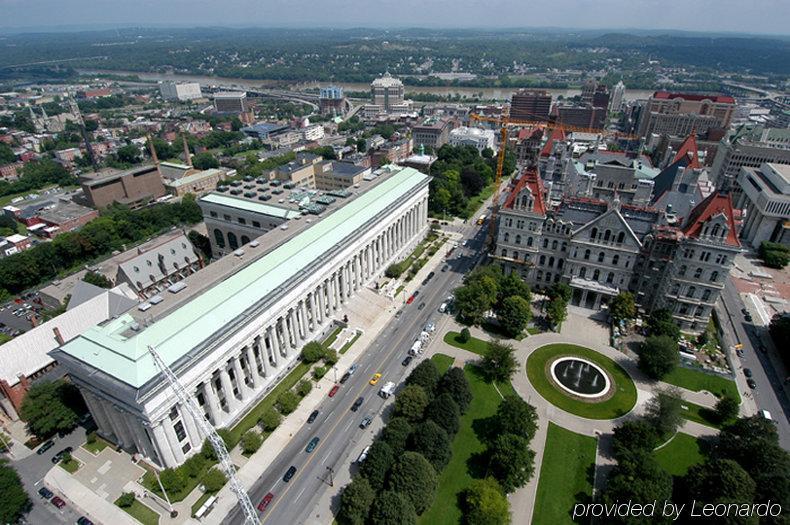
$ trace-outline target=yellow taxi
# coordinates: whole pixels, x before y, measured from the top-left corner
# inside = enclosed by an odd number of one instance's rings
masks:
[[[382,376],[382,374],[380,373],[375,373],[369,382],[370,385],[376,385]]]

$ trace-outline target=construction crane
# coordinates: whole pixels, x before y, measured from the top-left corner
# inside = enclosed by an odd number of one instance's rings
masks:
[[[91,145],[85,124],[78,105],[73,96],[69,93],[67,96],[70,112],[74,115],[77,120],[86,149],[86,153],[94,171],[98,171],[99,168]]]
[[[631,140],[639,137],[615,131],[573,126],[546,120],[537,116],[533,119],[520,119],[512,118],[504,111],[500,116],[494,117],[472,113],[469,118],[474,121],[493,123],[499,127],[500,139],[500,148],[498,152],[494,190],[492,198],[492,212],[489,220],[486,244],[492,251],[495,246],[496,220],[499,211],[500,187],[503,174],[503,169],[508,136],[508,130],[510,126],[524,127],[535,130],[540,129],[547,131],[560,130],[564,132],[582,132],[599,134],[603,136],[627,139]]]
[[[231,460],[224,442],[210,423],[206,420],[205,416],[194,399],[189,395],[174,373],[163,360],[153,346],[149,345],[148,349],[157,366],[161,370],[180,402],[187,410],[197,423],[200,430],[213,447],[220,465],[230,483],[231,491],[236,495],[245,517],[245,524],[250,525],[256,525],[260,523],[255,509],[245,489],[236,476],[236,470]]]

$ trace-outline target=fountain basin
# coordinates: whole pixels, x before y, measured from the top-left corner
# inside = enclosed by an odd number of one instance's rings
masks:
[[[578,357],[560,357],[553,362],[550,367],[551,376],[556,385],[574,396],[589,399],[596,398],[606,395],[612,387],[609,377],[603,369],[591,361]]]

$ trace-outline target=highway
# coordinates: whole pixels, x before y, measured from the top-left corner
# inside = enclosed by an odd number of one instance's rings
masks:
[[[463,238],[447,262],[450,268],[445,272],[441,272],[442,264],[437,267],[433,278],[418,289],[419,293],[412,304],[406,304],[401,308],[357,361],[358,368],[332,399],[327,396],[319,406],[320,414],[312,424],[305,424],[248,493],[255,506],[270,492],[275,496],[266,511],[260,514],[261,522],[273,524],[295,524],[305,522],[325,490],[330,489],[330,467],[334,473],[355,468],[351,465],[357,457],[349,457],[350,450],[363,439],[369,444],[382,425],[382,410],[386,401],[377,395],[380,387],[390,380],[399,384],[422,358],[417,358],[406,368],[401,363],[411,346],[429,320],[436,321],[444,314],[438,313],[438,307],[461,281],[464,275],[480,258],[487,228],[467,224],[461,230]],[[237,505],[225,521],[232,523],[244,523],[240,509]],[[374,417],[374,423],[366,430],[358,428],[361,421],[367,414]],[[305,448],[312,437],[320,437],[320,442],[312,453],[306,453]],[[295,466],[297,470],[293,478],[287,483],[282,480],[290,466]],[[351,405],[360,397],[364,397],[364,402],[356,413],[350,410]],[[374,373],[381,373],[382,377],[375,387],[368,384]],[[328,523],[333,520],[331,516],[321,516],[320,521]],[[459,245],[470,237],[467,248]]]
[[[776,351],[767,330],[746,322],[741,310],[744,306],[732,280],[728,279],[721,296],[723,305],[727,316],[721,322],[729,352],[737,367],[739,360],[742,367],[751,369],[757,388],[751,392],[759,410],[768,410],[776,422],[781,446],[786,450],[790,450],[790,425],[787,420],[790,415],[790,405],[783,386],[784,378],[776,370],[768,354]],[[740,358],[730,348],[739,342],[743,344],[744,357]],[[738,369],[736,373],[743,377],[743,369]],[[766,353],[758,351],[761,345],[766,349]]]

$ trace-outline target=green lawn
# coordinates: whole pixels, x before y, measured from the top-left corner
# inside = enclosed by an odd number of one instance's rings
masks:
[[[0,333],[0,345],[12,340],[13,338],[10,336],[4,333]]]
[[[726,394],[740,401],[741,400],[736,383],[732,380],[719,376],[710,374],[697,370],[678,366],[661,380],[664,382],[693,391],[707,391],[719,397],[721,397]]]
[[[720,428],[723,426],[716,419],[714,410],[688,401],[684,400],[682,405],[686,408],[682,413],[683,417],[689,420],[714,428]]]
[[[534,327],[528,327],[526,330],[526,332],[530,335],[535,335],[539,334],[543,332],[540,328],[536,327],[532,326]]]
[[[193,518],[196,512],[201,508],[201,506],[214,494],[206,492],[201,495],[191,507],[191,514]]]
[[[111,445],[106,441],[97,435],[95,442],[91,443],[86,443],[81,446],[91,453],[96,455],[104,449]]]
[[[488,185],[489,186],[484,187],[480,194],[469,199],[466,211],[462,218],[466,218],[467,219],[471,217],[475,214],[486,199],[490,198],[493,194],[495,186],[495,181]]]
[[[536,497],[532,525],[554,525],[573,522],[571,518],[573,506],[581,499],[589,499],[592,494],[592,484],[597,446],[595,438],[578,434],[551,423],[549,424]],[[584,494],[584,498],[578,497]]]
[[[439,483],[434,503],[419,519],[421,525],[455,525],[461,522],[462,513],[458,506],[458,494],[470,485],[473,478],[470,468],[480,469],[479,464],[475,460],[478,455],[486,450],[486,446],[480,441],[474,429],[475,425],[479,426],[487,418],[495,414],[501,398],[494,387],[484,381],[477,367],[473,365],[466,365],[464,372],[469,382],[473,397],[467,412],[461,418],[459,431],[452,442],[452,456],[449,463],[439,476]],[[513,388],[508,386],[498,385],[503,394],[511,393]],[[475,477],[481,477],[483,473],[475,471]]]
[[[134,502],[130,507],[120,507],[135,519],[145,525],[155,525],[159,523],[159,514],[154,511],[150,508],[139,501],[136,498]]]
[[[444,336],[443,340],[448,344],[483,356],[487,350],[488,343],[485,341],[471,336],[468,342],[462,343],[459,339],[461,333],[453,331],[448,331]]]
[[[60,467],[72,474],[76,472],[79,469],[80,465],[78,461],[72,458],[68,461],[63,461],[59,462]]]
[[[342,328],[338,326],[333,332],[329,334],[325,340],[321,343],[327,348],[329,348],[334,342],[339,334],[342,330]]]
[[[687,434],[681,433],[677,433],[669,442],[659,449],[654,452],[654,456],[657,461],[666,471],[674,476],[680,476],[685,475],[689,468],[694,465],[703,462],[703,457],[701,453],[698,439]]]
[[[437,368],[440,374],[442,374],[451,367],[455,359],[442,353],[438,353],[431,356],[431,361],[433,361]]]
[[[579,416],[591,419],[612,419],[626,414],[632,410],[636,401],[636,390],[635,385],[623,368],[612,360],[590,349],[570,344],[550,344],[539,348],[530,355],[527,362],[527,374],[530,381],[543,398],[561,409]],[[586,402],[571,397],[553,385],[548,375],[546,364],[561,356],[578,356],[593,362],[608,372],[609,376],[614,380],[615,394],[604,402]]]
[[[352,339],[342,346],[340,350],[339,349],[339,354],[344,354],[359,338],[362,334],[359,332],[357,332]]]

